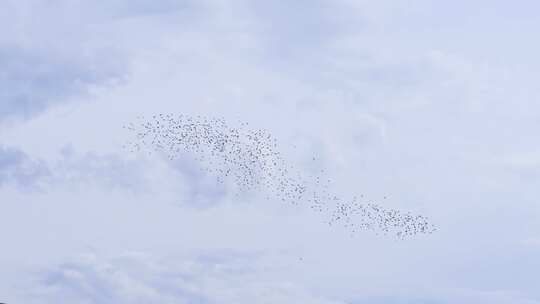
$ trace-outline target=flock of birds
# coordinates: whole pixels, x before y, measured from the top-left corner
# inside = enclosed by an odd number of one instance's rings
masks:
[[[219,183],[231,183],[241,191],[265,191],[268,199],[277,200],[295,205],[306,204],[312,210],[322,214],[329,225],[341,224],[352,233],[368,230],[402,239],[416,235],[433,233],[436,229],[425,216],[412,214],[392,209],[387,209],[372,202],[362,203],[363,196],[346,200],[332,193],[328,186],[328,179],[323,178],[324,170],[318,175],[305,179],[288,164],[278,149],[278,142],[269,132],[259,129],[251,129],[246,122],[231,126],[223,119],[181,115],[176,116],[160,114],[147,119],[138,116],[138,123],[131,123],[124,127],[134,133],[134,140],[127,143],[126,147],[133,152],[144,150],[149,151],[155,150],[163,153],[173,160],[186,153],[191,154],[201,165],[202,169],[215,175]]]

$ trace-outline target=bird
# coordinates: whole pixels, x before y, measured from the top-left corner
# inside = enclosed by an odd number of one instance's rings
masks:
[[[308,174],[298,169],[288,161],[280,150],[279,142],[268,130],[253,128],[246,122],[231,124],[221,117],[192,116],[184,114],[176,115],[160,113],[147,118],[139,116],[137,122],[131,122],[122,128],[132,133],[133,139],[126,142],[123,147],[131,153],[141,152],[156,153],[166,156],[171,162],[185,155],[191,155],[199,164],[201,171],[215,175],[218,184],[232,184],[239,193],[253,191],[263,192],[267,200],[286,203],[296,206],[306,205],[309,210],[324,215],[329,226],[340,224],[352,233],[369,230],[377,234],[392,235],[400,240],[420,234],[431,234],[437,229],[426,216],[420,215],[414,216],[407,212],[386,208],[365,198],[363,194],[349,198],[330,191],[330,185],[333,181],[332,177],[328,176],[325,169],[321,169],[315,174]],[[317,160],[313,155],[312,160]]]

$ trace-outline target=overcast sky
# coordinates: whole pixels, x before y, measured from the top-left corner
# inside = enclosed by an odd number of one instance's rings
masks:
[[[537,87],[540,76],[538,1],[414,1],[312,0],[308,1],[140,0],[6,0],[0,4],[0,302],[117,304],[130,303],[348,303],[481,303],[540,304],[540,94]],[[439,227],[437,233],[401,241],[367,232],[351,237],[343,229],[331,228],[303,207],[295,208],[251,194],[237,198],[187,158],[173,164],[157,156],[126,152],[122,147],[128,135],[121,127],[139,116],[157,113],[215,116],[244,121],[273,133],[289,163],[306,173],[323,167],[341,196],[363,195],[386,206],[425,215]]]

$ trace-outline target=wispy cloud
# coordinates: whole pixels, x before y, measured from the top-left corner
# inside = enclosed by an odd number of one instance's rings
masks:
[[[106,25],[120,18],[161,12],[177,7],[179,2],[171,1],[160,1],[153,3],[143,1],[129,5],[122,1],[102,2],[87,5],[79,1],[51,1],[31,0],[29,1],[3,1],[0,5],[0,65],[2,69],[0,81],[4,89],[0,91],[0,122],[8,120],[26,119],[44,111],[50,107],[71,101],[76,97],[85,96],[95,87],[115,85],[120,82],[128,72],[128,59],[123,51],[116,45],[105,39],[106,34],[103,30]]]
[[[182,205],[197,208],[206,208],[217,205],[231,195],[231,190],[225,185],[218,183],[216,177],[201,170],[194,159],[185,157],[172,161],[158,155],[152,158],[142,157],[127,158],[117,154],[78,153],[72,146],[68,145],[61,150],[56,160],[46,160],[29,156],[23,150],[8,146],[0,146],[0,188],[12,186],[24,191],[53,191],[57,189],[85,189],[89,187],[99,187],[106,191],[116,191],[149,195],[155,192],[174,192],[178,197],[177,201]]]
[[[121,188],[134,190],[142,188],[144,184],[144,174],[136,161],[127,161],[114,155],[98,155],[90,153],[79,155],[69,149],[64,152],[56,162],[50,162],[40,159],[34,159],[21,150],[13,147],[5,146],[0,146],[0,184],[10,184],[26,190],[45,190],[51,187],[82,184],[91,185],[100,185],[110,188]]]
[[[44,179],[48,178],[51,174],[47,165],[42,161],[36,161],[31,159],[23,152],[17,149],[0,145],[0,187],[4,184],[11,183],[26,189],[33,189],[38,185],[43,183]]]
[[[86,93],[89,87],[93,85],[102,85],[115,80],[122,75],[122,71],[106,64],[107,58],[102,57],[115,56],[105,51],[100,54],[94,54],[93,58],[69,58],[64,54],[46,54],[38,50],[28,49],[17,47],[0,47],[0,64],[3,69],[0,75],[0,81],[7,89],[0,92],[0,120],[11,118],[28,118],[47,109],[48,107],[65,102],[75,95]]]
[[[112,259],[105,259],[93,254],[83,256],[42,272],[34,297],[47,303],[66,300],[96,304],[147,303],[308,303],[332,304],[344,303],[319,296],[315,291],[308,290],[284,277],[276,277],[271,274],[276,270],[263,256],[254,255],[250,256],[234,254],[217,254],[189,255],[161,260],[145,255],[133,253]]]
[[[402,303],[458,303],[470,304],[484,302],[503,304],[536,304],[540,302],[526,296],[518,291],[509,289],[491,290],[447,287],[421,288],[417,290],[410,290],[397,287],[390,293],[385,291],[364,289],[360,286],[349,292],[342,289],[334,294],[329,294],[327,288],[324,293],[302,282],[296,275],[287,276],[287,269],[295,269],[304,262],[296,258],[283,254],[228,252],[221,251],[205,252],[200,251],[160,258],[139,252],[132,252],[110,258],[106,258],[95,253],[85,254],[39,271],[27,286],[31,286],[32,293],[27,293],[24,299],[30,303],[54,303],[60,300],[93,304],[126,303],[302,303],[339,304],[349,303],[360,304],[374,303],[379,304]]]

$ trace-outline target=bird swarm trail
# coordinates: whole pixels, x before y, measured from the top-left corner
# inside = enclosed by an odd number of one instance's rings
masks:
[[[334,225],[340,223],[352,233],[362,230],[370,230],[402,239],[419,234],[432,234],[436,229],[425,216],[406,213],[397,210],[384,208],[372,202],[361,203],[357,197],[346,200],[330,193],[325,179],[320,176],[311,176],[312,183],[308,182],[299,174],[292,174],[292,167],[288,165],[279,151],[276,139],[265,130],[250,129],[247,123],[241,123],[236,127],[229,125],[222,119],[181,115],[176,116],[160,114],[147,119],[138,116],[139,122],[135,124],[131,123],[124,127],[134,133],[136,139],[125,145],[133,152],[147,149],[164,152],[172,160],[184,153],[190,153],[200,162],[204,170],[217,176],[218,182],[232,181],[240,191],[253,190],[262,190],[270,194],[267,198],[274,198],[294,205],[305,204],[312,210],[326,216],[328,225]]]

